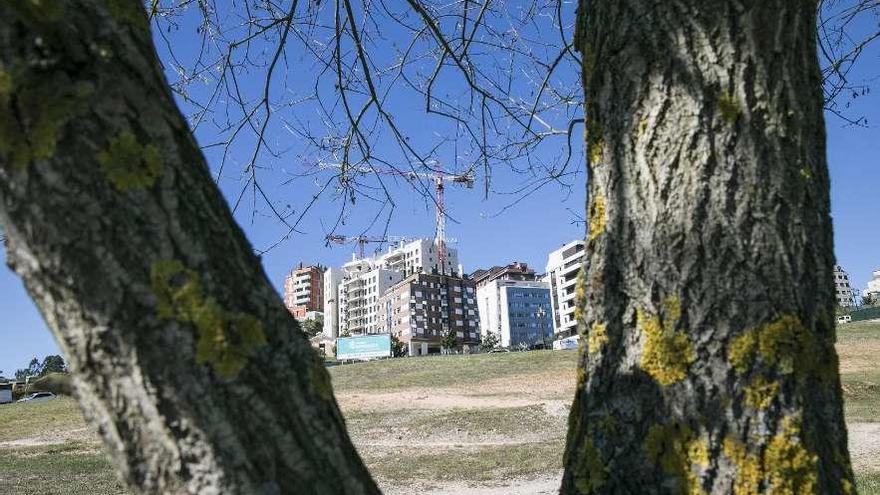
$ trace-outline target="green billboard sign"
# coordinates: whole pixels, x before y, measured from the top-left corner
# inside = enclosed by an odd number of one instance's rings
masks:
[[[384,357],[390,357],[391,353],[391,340],[389,334],[379,334],[377,335],[371,335],[355,337],[338,338],[336,341],[337,359],[342,360],[363,360]]]

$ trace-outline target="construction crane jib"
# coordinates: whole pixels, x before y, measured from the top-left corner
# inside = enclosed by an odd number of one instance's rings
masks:
[[[472,171],[462,174],[450,174],[443,172],[439,163],[435,161],[425,162],[437,171],[433,172],[421,172],[401,170],[396,168],[383,168],[363,166],[350,166],[344,167],[339,163],[318,162],[318,169],[341,169],[345,168],[351,171],[362,174],[374,174],[398,176],[410,181],[420,178],[433,180],[435,187],[436,217],[435,234],[435,243],[438,253],[438,260],[441,273],[446,273],[447,243],[445,228],[445,218],[447,214],[444,196],[445,182],[469,188],[473,188],[475,181],[474,175]],[[359,249],[361,258],[363,258],[363,243],[368,242],[388,242],[375,240],[366,240],[364,242],[359,241]],[[336,242],[331,240],[329,235],[327,241]]]

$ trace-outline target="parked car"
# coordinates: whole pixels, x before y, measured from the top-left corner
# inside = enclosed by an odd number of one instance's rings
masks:
[[[852,317],[849,315],[841,315],[837,317],[837,321],[839,324],[848,323],[852,321]]]
[[[50,392],[37,392],[18,400],[17,402],[38,402],[50,400],[56,398],[56,395]]]

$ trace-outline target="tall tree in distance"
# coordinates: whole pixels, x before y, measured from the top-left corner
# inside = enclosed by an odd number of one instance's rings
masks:
[[[67,373],[67,366],[62,356],[58,355],[50,355],[45,357],[41,365],[40,375],[45,375],[49,373]]]
[[[379,492],[348,438],[325,368],[281,302],[209,174],[205,161],[170,93],[157,58],[143,5],[136,0],[0,1],[0,219],[5,231],[8,264],[19,274],[70,362],[76,395],[88,421],[97,426],[113,462],[125,483],[136,493],[281,493],[366,494]]]
[[[589,178],[587,265],[580,281],[582,331],[585,342],[565,456],[564,493],[732,493],[737,494],[854,493],[836,355],[832,268],[834,264],[821,78],[816,54],[816,2],[700,0],[649,2],[637,0],[581,0],[575,44],[583,59]]]

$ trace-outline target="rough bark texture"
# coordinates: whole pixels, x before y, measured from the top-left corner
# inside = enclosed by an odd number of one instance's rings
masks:
[[[815,2],[796,0],[581,0],[576,43],[583,57],[589,154],[588,253],[580,288],[584,346],[577,394],[570,420],[562,493],[831,493],[853,492],[834,339],[833,251],[821,92],[815,40]]]
[[[78,401],[90,422],[97,425],[121,477],[137,493],[328,493],[364,494],[379,493],[348,438],[325,368],[282,304],[209,175],[205,162],[170,94],[154,52],[145,13],[138,0],[0,1],[0,220],[6,232],[8,264],[21,276],[70,362]]]

